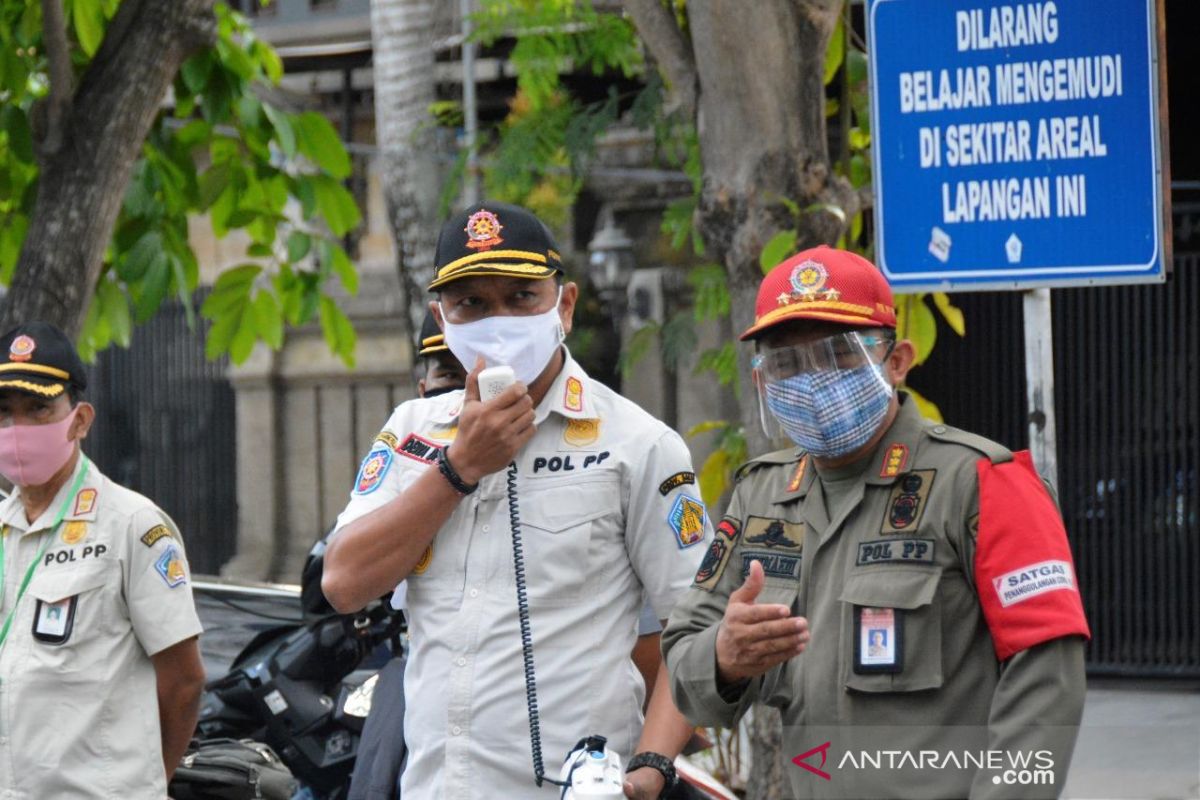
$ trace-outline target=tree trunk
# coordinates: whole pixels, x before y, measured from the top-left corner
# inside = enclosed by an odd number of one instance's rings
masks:
[[[214,36],[213,0],[173,0],[167,4],[142,0],[125,0],[110,24],[103,43],[70,100],[61,130],[42,128],[38,142],[58,145],[39,148],[40,176],[30,226],[0,316],[0,332],[27,320],[40,319],[56,324],[74,338],[80,331],[122,203],[131,172],[162,102],[184,58]]]
[[[762,278],[758,255],[772,236],[783,230],[798,228],[798,250],[838,240],[845,223],[859,208],[859,199],[846,181],[834,175],[828,152],[825,119],[824,55],[845,0],[689,0],[687,8],[691,55],[695,65],[696,121],[703,166],[703,187],[696,219],[709,253],[725,265],[732,301],[731,320],[735,334],[752,325],[758,286]],[[776,712],[757,705],[751,730],[752,764],[749,800],[774,800],[788,796],[783,766],[793,754],[780,751],[780,718]],[[686,107],[692,84],[686,77],[686,60],[678,56],[679,31],[664,24],[661,6],[648,0],[626,0],[627,7],[649,49],[660,62],[672,65],[671,85],[685,87],[679,106]],[[751,456],[772,449],[760,428],[754,391],[743,391],[738,402]],[[816,204],[842,209],[842,217],[825,209],[807,212],[797,221],[780,198],[786,198],[805,210]],[[748,377],[753,349],[749,344],[738,347],[739,374]]]
[[[424,315],[425,287],[430,277],[437,231],[435,215],[439,184],[430,131],[429,105],[434,101],[433,3],[429,0],[371,0],[377,137],[381,154],[384,189],[390,223],[396,246],[396,257],[410,339],[414,340]]]

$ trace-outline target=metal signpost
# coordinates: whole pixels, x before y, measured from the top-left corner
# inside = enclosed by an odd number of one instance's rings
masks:
[[[1049,288],[1164,281],[1164,181],[1161,161],[1156,8],[1153,0],[868,0],[867,22],[872,108],[877,263],[897,292],[1024,289],[1031,445],[1040,472],[1055,482],[1052,341]]]

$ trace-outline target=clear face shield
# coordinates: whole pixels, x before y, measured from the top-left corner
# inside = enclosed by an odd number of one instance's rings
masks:
[[[890,331],[849,331],[807,343],[773,348],[761,346],[753,361],[753,378],[759,401],[760,418],[765,435],[773,439],[786,437],[817,457],[835,457],[852,451],[871,438],[886,412],[894,390],[880,367],[894,348],[895,338]]]

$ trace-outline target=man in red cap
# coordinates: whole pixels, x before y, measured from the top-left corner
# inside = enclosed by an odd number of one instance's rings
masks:
[[[781,708],[787,770],[796,797],[1055,797],[1065,779],[1084,700],[1083,641],[1089,635],[1061,516],[1028,457],[978,436],[925,420],[897,391],[914,360],[913,343],[896,339],[894,302],[887,282],[871,263],[852,253],[820,246],[790,258],[772,270],[760,284],[755,322],[740,338],[755,342],[754,376],[768,433],[786,435],[796,446],[756,458],[738,470],[730,505],[690,589],[673,613],[662,641],[679,710],[696,723],[731,727],[755,699]]]

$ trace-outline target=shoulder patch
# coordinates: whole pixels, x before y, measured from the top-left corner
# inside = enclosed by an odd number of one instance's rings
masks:
[[[442,446],[414,433],[410,433],[399,445],[394,448],[396,452],[409,458],[427,464],[433,464],[437,457],[437,453]]]
[[[383,430],[375,439],[374,441],[385,445],[390,449],[395,449],[399,446],[399,441],[395,434],[388,430]]]
[[[147,547],[153,547],[155,543],[164,538],[171,537],[172,533],[166,525],[158,524],[153,527],[140,537],[140,541]]]
[[[90,514],[95,508],[98,495],[98,489],[88,487],[82,490],[76,495],[72,516],[76,516]]]
[[[704,524],[706,517],[706,508],[700,500],[686,495],[679,495],[676,500],[668,516],[668,523],[675,534],[678,546],[682,549],[702,541],[704,534]]]
[[[1002,445],[979,435],[944,425],[938,424],[926,429],[926,433],[932,438],[942,441],[958,444],[968,447],[984,455],[994,464],[999,464],[1013,461],[1013,452]]]
[[[354,493],[360,495],[369,494],[377,489],[386,475],[392,463],[393,458],[391,449],[376,448],[369,453],[362,463],[356,479]]]
[[[658,491],[664,497],[672,491],[680,486],[694,484],[696,479],[695,473],[688,471],[682,471],[674,474],[663,481],[659,486]]]
[[[707,551],[694,578],[694,587],[711,592],[723,574],[740,533],[740,528],[735,520],[726,517],[717,525],[713,541]]]
[[[800,551],[803,546],[805,527],[803,522],[789,522],[779,519],[750,516],[746,520],[744,541],[745,545],[754,545],[768,550],[789,551]]]
[[[155,569],[169,588],[175,588],[187,583],[187,577],[183,562],[176,547],[172,544],[162,554],[155,563]]]

